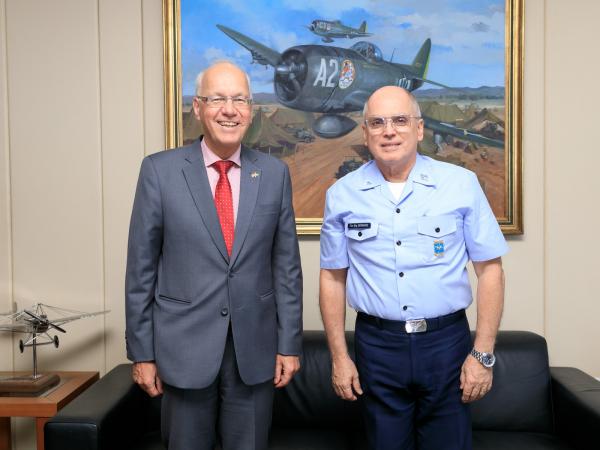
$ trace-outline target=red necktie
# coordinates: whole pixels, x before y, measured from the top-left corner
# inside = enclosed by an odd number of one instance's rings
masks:
[[[231,256],[234,238],[234,224],[233,203],[231,187],[228,178],[227,173],[234,164],[234,162],[226,160],[221,160],[212,163],[219,173],[219,178],[216,186],[214,199],[217,212],[219,218],[224,239],[229,256]]]

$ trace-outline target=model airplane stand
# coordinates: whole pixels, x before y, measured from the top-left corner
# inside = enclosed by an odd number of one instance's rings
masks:
[[[25,397],[32,396],[38,396],[56,385],[60,382],[60,377],[55,374],[38,374],[37,377],[30,375],[9,377],[9,378],[0,378],[0,396],[21,396]]]
[[[55,374],[39,374],[37,368],[37,345],[34,332],[32,345],[33,361],[33,373],[30,375],[22,375],[4,378],[0,378],[0,395],[7,396],[36,396],[41,394],[59,383],[60,377]]]

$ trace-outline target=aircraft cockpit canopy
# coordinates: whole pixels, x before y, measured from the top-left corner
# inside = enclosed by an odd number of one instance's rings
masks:
[[[366,58],[372,60],[382,60],[383,56],[381,50],[375,45],[369,42],[364,41],[360,41],[353,45],[351,48],[362,55]]]

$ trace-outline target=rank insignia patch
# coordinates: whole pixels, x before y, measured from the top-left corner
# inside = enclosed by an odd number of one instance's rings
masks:
[[[437,257],[441,257],[443,256],[445,251],[444,242],[443,240],[435,240],[433,244],[434,256]]]

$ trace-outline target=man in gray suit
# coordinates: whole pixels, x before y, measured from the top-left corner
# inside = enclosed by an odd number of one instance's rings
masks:
[[[193,110],[205,133],[202,139],[184,147],[151,155],[143,160],[136,192],[130,227],[126,281],[127,355],[133,362],[133,379],[151,396],[162,394],[162,437],[170,450],[212,450],[219,434],[222,450],[266,449],[271,418],[273,387],[284,387],[299,369],[302,326],[302,278],[288,167],[277,159],[241,146],[242,139],[252,119],[251,96],[247,74],[231,63],[219,62],[198,75]]]

